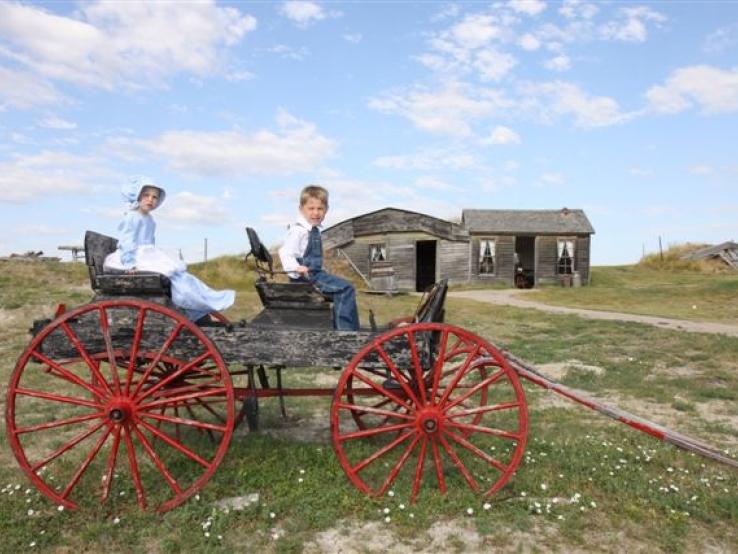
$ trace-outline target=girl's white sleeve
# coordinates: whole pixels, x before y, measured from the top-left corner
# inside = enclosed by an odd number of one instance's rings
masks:
[[[136,242],[137,228],[140,222],[140,218],[136,217],[134,212],[128,212],[119,226],[119,235],[118,248],[120,251],[120,256],[121,262],[126,268],[130,268],[136,266],[136,253],[138,245]]]

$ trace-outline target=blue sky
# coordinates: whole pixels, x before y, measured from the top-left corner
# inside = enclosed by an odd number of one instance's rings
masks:
[[[182,252],[188,262],[201,261],[206,237],[209,256],[246,251],[245,225],[254,226],[270,246],[278,243],[297,210],[297,195],[304,184],[321,183],[332,192],[327,224],[390,205],[443,218],[459,218],[463,208],[535,209],[584,208],[594,227],[593,264],[632,263],[662,243],[738,241],[738,2],[611,2],[514,0],[503,2],[0,2],[0,255],[36,249],[68,259],[56,246],[81,243],[86,228],[113,235],[124,210],[118,190],[130,174],[149,174],[168,191],[167,201],[156,213],[159,245]]]

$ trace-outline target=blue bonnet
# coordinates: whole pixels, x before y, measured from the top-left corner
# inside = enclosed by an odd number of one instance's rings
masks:
[[[138,199],[144,187],[154,187],[160,190],[160,198],[157,207],[161,206],[165,200],[166,194],[165,190],[154,182],[151,178],[141,175],[137,175],[129,178],[129,181],[122,186],[121,193],[125,200],[129,205],[129,209],[133,210],[139,207]]]

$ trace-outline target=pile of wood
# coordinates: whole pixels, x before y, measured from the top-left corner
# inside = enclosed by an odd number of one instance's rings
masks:
[[[738,243],[730,241],[713,246],[710,246],[696,250],[683,256],[682,259],[687,260],[697,260],[718,259],[722,261],[732,268],[738,270]]]
[[[42,262],[56,262],[60,261],[60,257],[43,256],[43,251],[27,251],[27,252],[20,254],[13,253],[8,256],[0,257],[0,261],[19,261]]]

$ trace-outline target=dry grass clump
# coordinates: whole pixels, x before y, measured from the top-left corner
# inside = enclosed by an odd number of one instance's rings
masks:
[[[683,256],[710,245],[706,244],[685,243],[670,245],[662,254],[657,252],[648,254],[642,258],[636,265],[637,268],[665,271],[687,271],[701,273],[721,273],[731,270],[728,266],[721,261],[716,259],[696,260],[684,260]]]

